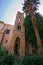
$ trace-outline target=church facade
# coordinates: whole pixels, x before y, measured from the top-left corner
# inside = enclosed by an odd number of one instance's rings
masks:
[[[37,53],[33,51],[36,50],[32,47],[31,43],[27,43],[25,39],[25,29],[23,24],[24,24],[23,20],[24,22],[24,14],[20,12],[17,12],[15,23],[14,25],[5,24],[4,22],[0,21],[0,44],[1,44],[3,48],[4,46],[7,50],[9,52],[13,54],[21,56],[25,56],[26,54],[30,54]]]

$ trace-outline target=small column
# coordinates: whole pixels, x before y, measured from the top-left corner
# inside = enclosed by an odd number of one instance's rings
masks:
[[[21,37],[20,44],[20,57],[25,56],[25,37],[23,37],[25,36]]]

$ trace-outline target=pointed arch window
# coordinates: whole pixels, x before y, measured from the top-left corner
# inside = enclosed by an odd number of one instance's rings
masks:
[[[20,16],[18,20],[19,20],[19,23],[22,19]]]
[[[19,24],[17,27],[17,30],[21,30],[21,26]]]

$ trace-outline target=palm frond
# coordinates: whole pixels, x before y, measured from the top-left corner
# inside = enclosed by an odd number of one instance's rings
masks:
[[[40,4],[39,0],[24,0],[23,9],[24,12],[28,12],[26,9],[27,5],[31,4],[34,5],[36,6],[32,6],[35,12],[36,11],[38,10],[38,4]]]

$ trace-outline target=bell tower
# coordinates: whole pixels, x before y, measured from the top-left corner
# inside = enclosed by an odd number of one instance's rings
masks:
[[[23,23],[24,19],[24,14],[20,12],[18,12],[16,18],[15,23],[15,27],[14,27],[16,31],[23,32],[24,32],[24,26],[23,25],[24,21]]]
[[[15,53],[19,54],[19,56],[24,56],[25,55],[25,29],[24,29],[24,25],[23,24],[25,23],[23,22],[24,21],[24,14],[20,12],[17,13],[16,20],[15,20],[15,25],[14,25],[14,55]],[[17,48],[15,47],[17,45]],[[18,48],[18,49],[17,48]]]

